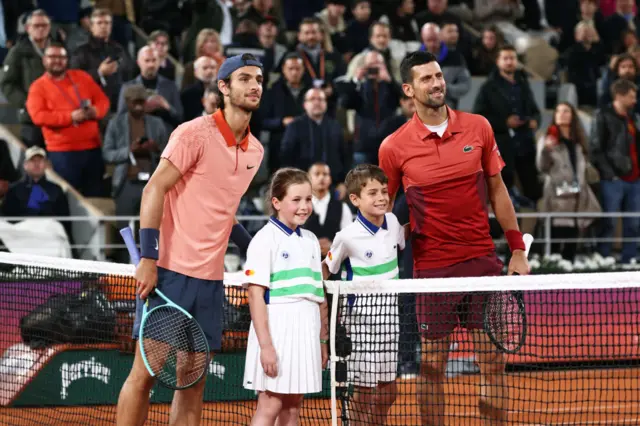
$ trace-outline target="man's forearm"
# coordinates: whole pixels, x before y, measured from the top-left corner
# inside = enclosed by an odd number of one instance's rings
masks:
[[[494,189],[490,189],[490,200],[495,216],[504,232],[511,230],[519,230],[519,226],[513,205],[505,185],[501,185]]]
[[[146,186],[143,191],[143,194],[141,202],[140,217],[140,227],[145,228],[160,229],[161,220],[163,215],[163,208],[165,192],[160,188],[150,182]]]

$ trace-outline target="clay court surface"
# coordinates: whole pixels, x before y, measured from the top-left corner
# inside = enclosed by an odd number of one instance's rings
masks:
[[[510,373],[508,377],[508,386],[511,391],[511,404],[508,424],[525,426],[544,425],[640,425],[640,368],[619,368],[615,369],[583,370]],[[115,406],[94,407],[18,408],[0,408],[0,425],[114,425]],[[483,424],[475,408],[478,376],[461,376],[450,380],[447,385],[447,424],[452,426],[463,425],[473,426]],[[249,423],[254,406],[252,402],[236,403],[206,403],[203,417],[203,425],[245,425]],[[418,405],[415,396],[415,380],[404,380],[399,387],[400,394],[388,423],[390,425],[419,425]],[[330,425],[330,399],[310,399],[305,401],[303,425]],[[152,405],[148,424],[168,424],[169,404]]]

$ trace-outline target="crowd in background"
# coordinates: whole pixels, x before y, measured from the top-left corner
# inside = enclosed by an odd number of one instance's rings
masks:
[[[183,122],[217,110],[220,100],[216,84],[217,70],[226,57],[248,51],[264,63],[264,93],[260,108],[252,117],[251,130],[265,146],[265,161],[242,205],[239,214],[262,214],[262,192],[272,172],[285,165],[309,170],[314,181],[314,216],[310,222],[327,247],[333,235],[349,221],[354,208],[345,203],[344,176],[354,164],[378,162],[377,152],[382,140],[412,118],[414,107],[402,91],[399,65],[405,52],[424,49],[437,56],[447,83],[447,104],[455,109],[471,90],[474,76],[484,78],[471,110],[488,118],[506,166],[502,173],[517,208],[557,212],[640,212],[640,175],[636,137],[638,104],[636,100],[640,55],[638,6],[634,0],[311,0],[36,0],[32,1],[2,0],[0,11],[0,56],[5,62],[0,74],[0,88],[9,103],[19,111],[21,141],[30,148],[17,171],[0,141],[0,212],[6,216],[67,216],[63,192],[45,178],[42,164],[50,163],[54,171],[86,197],[112,197],[118,216],[137,216],[143,190],[172,131]],[[615,220],[554,219],[552,238],[574,239],[585,234],[614,237]],[[558,82],[572,83],[578,96],[570,102],[556,102]],[[537,103],[531,85],[533,77],[545,81],[547,105]],[[625,239],[638,237],[640,220],[625,217],[623,231]],[[576,243],[555,245],[553,250],[572,260],[576,255]],[[620,260],[628,263],[636,257],[636,243],[626,242]],[[133,23],[149,35],[144,46],[135,42]],[[555,109],[550,125],[541,128],[544,108]],[[585,130],[578,115],[591,114],[594,126]],[[597,246],[603,256],[613,253],[610,241]],[[400,195],[396,206],[402,215],[404,199]]]

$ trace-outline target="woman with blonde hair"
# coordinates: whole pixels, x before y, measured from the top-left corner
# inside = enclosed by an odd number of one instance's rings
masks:
[[[225,58],[223,54],[223,46],[221,42],[219,33],[213,29],[205,28],[200,31],[196,39],[195,48],[195,56],[196,60],[203,56],[211,57],[217,62],[219,67],[224,62]],[[184,68],[184,73],[181,87],[184,88],[194,84],[196,81],[194,70],[195,60],[186,64]]]
[[[586,137],[575,108],[570,103],[558,103],[555,109],[552,122],[543,136],[538,140],[536,164],[538,169],[544,176],[543,194],[541,211],[548,212],[568,212],[597,213],[601,212],[601,207],[587,180],[588,157]],[[577,239],[580,230],[587,228],[593,222],[593,218],[554,218],[552,222],[552,228],[551,233],[552,239]],[[561,253],[564,258],[571,261],[575,258],[577,246],[575,242],[565,243]],[[560,252],[560,244],[555,242],[552,246],[552,252]]]

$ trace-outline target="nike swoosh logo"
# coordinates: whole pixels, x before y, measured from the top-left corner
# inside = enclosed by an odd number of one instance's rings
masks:
[[[247,170],[251,169],[255,167],[255,166],[256,165],[252,166],[247,165],[246,168],[247,166]]]
[[[159,245],[157,237],[155,240],[155,250],[158,250],[159,249]]]

